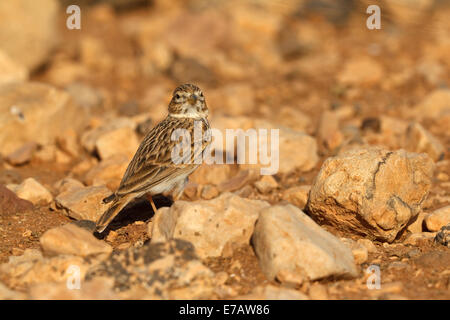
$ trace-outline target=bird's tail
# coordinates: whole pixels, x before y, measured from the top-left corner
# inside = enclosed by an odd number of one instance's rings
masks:
[[[96,230],[98,233],[102,233],[110,223],[124,207],[128,204],[132,197],[128,196],[124,196],[122,197],[115,197],[112,204],[111,205],[96,222]],[[103,200],[106,204],[105,200]],[[112,200],[108,201],[109,202]]]

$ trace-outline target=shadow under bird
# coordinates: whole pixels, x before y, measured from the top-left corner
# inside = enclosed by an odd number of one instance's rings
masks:
[[[132,200],[145,195],[150,202],[155,213],[156,207],[151,197],[161,193],[165,196],[172,195],[174,202],[181,196],[188,180],[188,176],[199,166],[198,161],[193,160],[202,155],[205,149],[211,143],[210,128],[208,120],[208,110],[203,93],[197,86],[190,84],[185,84],[176,88],[169,104],[167,117],[148,132],[139,147],[129,164],[118,188],[111,196],[103,199],[103,203],[111,203],[110,207],[103,213],[96,223],[96,231],[101,234],[122,209]],[[172,151],[180,141],[172,138],[172,133],[177,129],[183,129],[190,134],[191,142],[190,161],[172,161]],[[195,141],[194,130],[196,123],[201,125],[201,141]]]

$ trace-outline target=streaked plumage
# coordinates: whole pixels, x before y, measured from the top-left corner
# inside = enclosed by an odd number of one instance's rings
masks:
[[[119,187],[115,193],[104,199],[104,203],[112,202],[111,206],[99,219],[96,224],[97,232],[102,232],[120,211],[132,200],[145,195],[152,196],[158,194],[173,195],[176,200],[182,193],[188,177],[200,164],[194,162],[196,156],[200,156],[208,145],[211,139],[209,132],[208,111],[202,92],[197,86],[187,84],[178,87],[174,92],[168,109],[169,113],[166,118],[147,133],[127,168]],[[172,151],[179,141],[172,141],[171,137],[174,129],[186,129],[191,135],[191,160],[187,163],[183,162],[176,164],[172,159]],[[202,130],[201,141],[194,141],[194,128],[195,122]]]

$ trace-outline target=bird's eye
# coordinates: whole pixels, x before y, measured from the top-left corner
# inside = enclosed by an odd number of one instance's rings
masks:
[[[175,97],[177,100],[181,98],[180,94],[176,94]]]

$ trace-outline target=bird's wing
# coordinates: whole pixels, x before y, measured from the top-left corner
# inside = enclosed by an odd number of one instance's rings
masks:
[[[178,165],[172,159],[172,151],[179,142],[177,141],[172,141],[171,137],[173,130],[179,128],[188,130],[188,132],[192,133],[192,123],[175,119],[167,119],[160,123],[149,132],[140,145],[136,153],[130,163],[126,171],[116,194],[120,196],[131,193],[136,193],[151,189],[161,183],[164,183],[173,179],[180,175],[188,174],[194,170],[197,166],[192,162],[181,161]],[[203,151],[206,146],[204,142],[200,148],[195,148]],[[191,152],[191,158],[194,158],[196,152]],[[193,146],[195,141],[191,141]]]

